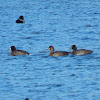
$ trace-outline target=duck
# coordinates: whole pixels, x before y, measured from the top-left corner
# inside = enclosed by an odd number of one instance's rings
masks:
[[[12,52],[9,54],[13,56],[22,55],[28,55],[30,54],[26,51],[20,50],[16,50],[16,47],[15,46],[11,46],[10,49]]]
[[[49,56],[62,56],[70,54],[68,53],[70,52],[62,51],[55,51],[54,53],[54,47],[53,46],[49,46],[48,50],[50,50]]]
[[[22,16],[20,16],[16,21],[16,23],[25,23],[24,17]]]
[[[72,45],[71,48],[72,49],[74,50],[70,53],[73,55],[81,55],[92,54],[93,51],[84,49],[77,50],[77,46],[76,45]]]

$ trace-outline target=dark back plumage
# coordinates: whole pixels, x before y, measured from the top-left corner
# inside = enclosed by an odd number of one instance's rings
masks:
[[[22,16],[20,16],[16,21],[16,23],[25,23],[24,17]]]
[[[19,55],[28,55],[30,54],[26,51],[20,50],[16,50],[15,46],[11,46],[10,50],[13,52],[9,53],[14,56]]]
[[[51,50],[49,54],[49,56],[62,56],[70,54],[68,53],[70,52],[62,51],[55,51],[54,53],[54,47],[53,46],[49,46],[48,50]]]
[[[94,51],[83,49],[77,50],[77,49],[76,45],[72,45],[71,49],[73,49],[73,52],[72,50],[71,54],[76,55],[83,55],[90,54]]]

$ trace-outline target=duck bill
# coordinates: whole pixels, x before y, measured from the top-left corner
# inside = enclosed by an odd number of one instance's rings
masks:
[[[7,50],[10,51],[11,51],[11,49],[11,48]]]
[[[69,49],[67,50],[72,50],[72,47]]]
[[[50,50],[50,48],[49,48],[45,50]]]

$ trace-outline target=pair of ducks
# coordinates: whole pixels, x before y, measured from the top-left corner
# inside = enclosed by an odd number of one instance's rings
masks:
[[[73,50],[72,52],[60,51],[55,51],[54,53],[54,47],[53,46],[49,46],[48,50],[51,50],[49,54],[49,56],[61,56],[68,55],[70,53],[73,55],[83,55],[90,54],[94,51],[83,49],[77,50],[77,49],[76,45],[72,45],[70,49],[74,49]]]
[[[61,56],[68,55],[70,53],[73,55],[81,55],[90,54],[94,51],[83,49],[77,50],[77,49],[76,45],[72,45],[71,49],[73,49],[73,51],[72,52],[60,51],[55,51],[54,53],[54,47],[53,46],[49,46],[48,50],[50,50],[49,56]],[[11,46],[10,50],[13,52],[9,53],[13,56],[20,55],[28,55],[30,54],[26,51],[20,50],[16,50],[15,46]]]

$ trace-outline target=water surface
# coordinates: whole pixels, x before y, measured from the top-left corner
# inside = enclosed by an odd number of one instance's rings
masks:
[[[30,100],[100,100],[100,41],[99,37],[100,29],[100,1],[98,0],[92,1],[94,0],[84,0],[86,1],[78,0],[60,0],[62,1],[56,0],[15,0],[16,1],[10,0],[2,0],[0,3],[0,55],[1,53],[0,60],[0,100],[23,100],[26,98],[30,98]],[[62,57],[48,57],[49,51],[45,50],[51,45],[55,46],[55,50],[59,50],[68,51],[72,44],[77,44],[78,49],[84,48],[86,49],[93,50],[93,54],[82,56],[74,56],[70,55]],[[13,44],[18,49],[27,51],[31,54],[28,56],[11,56],[8,50]],[[16,24],[15,22],[21,14],[25,19],[25,24]]]

